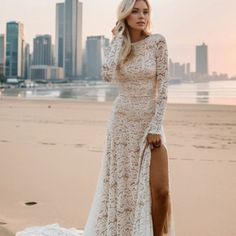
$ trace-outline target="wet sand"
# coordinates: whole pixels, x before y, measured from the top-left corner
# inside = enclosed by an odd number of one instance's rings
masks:
[[[13,98],[1,98],[0,103],[0,221],[0,236],[10,235],[27,227],[58,223],[63,227],[82,229],[85,223],[95,189],[106,137],[106,127],[111,111],[112,103],[81,102],[69,100],[48,101],[28,100]],[[168,104],[164,124],[168,147],[169,160],[175,223],[177,236],[231,236],[236,235],[236,206],[235,202],[236,196],[236,106],[177,104]],[[3,232],[7,229],[11,232]]]

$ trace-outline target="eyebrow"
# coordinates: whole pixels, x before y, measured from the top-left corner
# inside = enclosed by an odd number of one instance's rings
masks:
[[[143,10],[150,10],[148,8],[144,8]],[[139,10],[139,8],[132,8],[135,9]]]

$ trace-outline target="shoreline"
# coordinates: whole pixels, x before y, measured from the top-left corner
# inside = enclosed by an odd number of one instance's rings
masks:
[[[31,101],[40,102],[53,102],[64,103],[62,102],[69,103],[87,103],[92,104],[90,103],[107,104],[113,104],[114,101],[100,101],[86,100],[82,100],[70,98],[52,98],[54,99],[46,98],[44,99],[40,97],[41,98],[29,98],[10,96],[2,96],[1,98],[0,96],[0,101],[22,101],[22,102],[26,101],[33,102]],[[227,107],[229,108],[236,107],[236,104],[219,104],[201,103],[168,103],[167,101],[167,105],[170,106],[193,106],[213,106],[218,107],[216,106],[223,107]]]

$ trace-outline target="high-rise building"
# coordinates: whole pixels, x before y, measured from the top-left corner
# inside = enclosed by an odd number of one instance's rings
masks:
[[[27,44],[25,46],[24,58],[26,59],[24,59],[25,65],[25,71],[24,69],[25,73],[25,79],[30,79],[30,73],[31,59],[30,50],[30,46],[31,45]]]
[[[7,78],[8,77],[12,77],[23,78],[24,76],[24,39],[23,24],[19,22],[12,21],[7,23],[6,42],[6,67],[5,69]]]
[[[61,67],[63,67],[64,47],[63,48],[64,44],[64,3],[57,3],[56,6],[56,28],[55,45],[55,52],[56,66]]]
[[[77,0],[65,0],[64,7],[64,53],[63,51],[64,59],[63,63],[64,67],[65,75],[67,78],[76,79],[82,74],[82,3]]]
[[[35,37],[33,41],[33,65],[52,65],[52,43],[51,36],[49,35],[39,35]]]
[[[199,74],[204,75],[208,75],[208,48],[206,44],[204,43],[201,45],[197,45],[196,48],[196,73]]]
[[[185,64],[181,64],[178,62],[173,62],[170,58],[169,60],[169,66],[168,64],[169,71],[169,75],[170,77],[179,78],[184,78],[186,71]]]
[[[186,70],[185,72],[188,76],[190,73],[190,63],[186,63]]]
[[[33,59],[33,61],[30,72],[30,78],[33,80],[55,80],[64,78],[64,70],[62,67],[54,66],[54,47],[52,44],[51,36],[49,35],[39,35],[34,38]]]
[[[0,76],[4,76],[5,74],[5,36],[4,34],[0,34]]]
[[[54,65],[56,65],[55,58],[55,46],[56,45],[52,44],[51,55],[52,53],[52,65],[56,66]]]
[[[83,51],[82,56],[83,54],[82,59],[82,63],[83,61],[82,66],[82,74],[83,78],[87,76],[87,68],[86,55],[87,57],[86,52],[86,48],[87,47],[83,48]]]
[[[107,45],[108,45],[109,41],[108,39],[107,39],[103,36],[88,36],[86,42],[86,58],[87,76],[91,79],[101,79],[101,72],[102,62],[104,54],[104,50]]]
[[[177,63],[174,63],[174,76],[179,78],[183,78],[185,74],[185,64],[180,64],[179,62],[175,62]]]
[[[174,77],[174,63],[173,63],[171,58],[169,58],[169,65],[168,63],[169,75],[170,77]]]

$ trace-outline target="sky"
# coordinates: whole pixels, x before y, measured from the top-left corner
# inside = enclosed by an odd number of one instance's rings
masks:
[[[235,15],[236,4],[236,0],[181,0],[177,1],[173,0],[150,0],[152,7],[152,33],[159,33],[165,36],[168,46],[169,57],[175,62],[186,63],[191,62],[191,71],[195,71],[195,46],[204,43],[208,45],[209,73],[215,71],[218,73],[226,73],[230,76],[236,76],[236,13]],[[0,32],[5,34],[7,21],[21,21],[24,25],[25,40],[32,45],[33,39],[37,34],[51,34],[54,42],[55,36],[55,6],[57,2],[63,2],[63,0],[0,0]],[[104,35],[108,38],[111,38],[111,30],[115,24],[117,7],[121,0],[80,0],[83,4],[83,48],[85,45],[86,36],[99,35]]]

